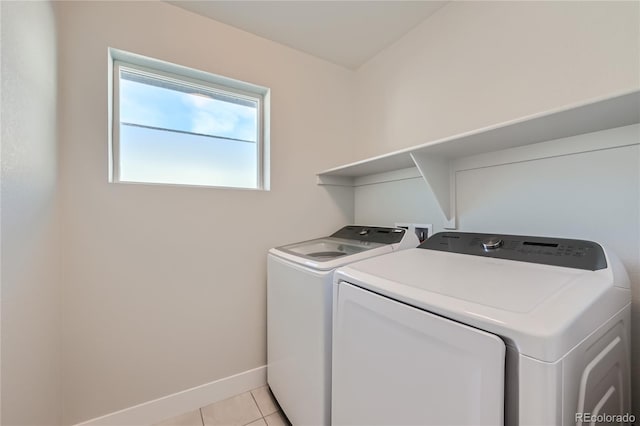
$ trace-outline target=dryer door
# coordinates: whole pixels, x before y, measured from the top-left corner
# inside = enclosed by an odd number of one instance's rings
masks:
[[[505,347],[503,341],[496,336],[412,307],[341,281],[337,289],[337,304],[334,308],[332,393],[332,425],[502,425],[504,416],[504,373]]]

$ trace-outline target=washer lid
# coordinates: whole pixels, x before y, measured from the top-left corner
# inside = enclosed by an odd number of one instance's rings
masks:
[[[375,248],[383,246],[383,243],[377,243],[365,242],[328,237],[282,246],[277,249],[312,260],[321,261],[325,261],[332,260],[339,257],[351,255]]]
[[[392,245],[366,241],[359,241],[330,237],[326,237],[313,240],[291,244],[269,250],[271,254],[275,255],[318,270],[326,270],[333,269],[346,264],[384,253],[393,251]]]
[[[271,249],[268,253],[318,270],[331,270],[343,265],[393,251],[398,248],[415,247],[418,243],[417,237],[401,228],[377,227],[354,225],[349,225],[344,227],[327,237],[295,243]]]
[[[593,271],[423,249],[409,249],[346,266],[336,271],[335,283],[342,280],[416,307],[421,308],[498,335],[527,355],[545,361],[555,361],[623,307],[630,302],[630,290],[614,286],[611,268]]]

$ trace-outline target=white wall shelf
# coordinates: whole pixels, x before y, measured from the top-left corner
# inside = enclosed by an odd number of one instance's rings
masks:
[[[453,160],[485,153],[520,147],[537,143],[640,123],[640,91],[637,90],[532,115],[468,132],[432,141],[416,146],[326,170],[317,174],[319,185],[357,186],[358,178],[365,176],[394,171],[413,167],[417,167],[438,201],[443,214],[448,221],[448,228],[455,229],[455,172],[451,166]]]

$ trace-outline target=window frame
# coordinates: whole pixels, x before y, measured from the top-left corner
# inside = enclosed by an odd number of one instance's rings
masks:
[[[269,167],[269,112],[270,90],[264,87],[171,63],[119,50],[109,47],[109,100],[108,104],[109,112],[109,183],[116,183],[179,186],[192,186],[210,188],[269,191]],[[256,140],[256,187],[240,187],[204,184],[122,181],[120,177],[120,69],[129,71],[153,78],[159,77],[168,80],[173,83],[192,87],[196,90],[211,92],[220,92],[221,94],[256,102],[257,125]]]

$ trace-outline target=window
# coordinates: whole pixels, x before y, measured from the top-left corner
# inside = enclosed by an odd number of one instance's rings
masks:
[[[125,182],[192,185],[256,189],[268,189],[268,89],[235,80],[124,52],[110,49],[113,79],[110,180],[114,182]]]

